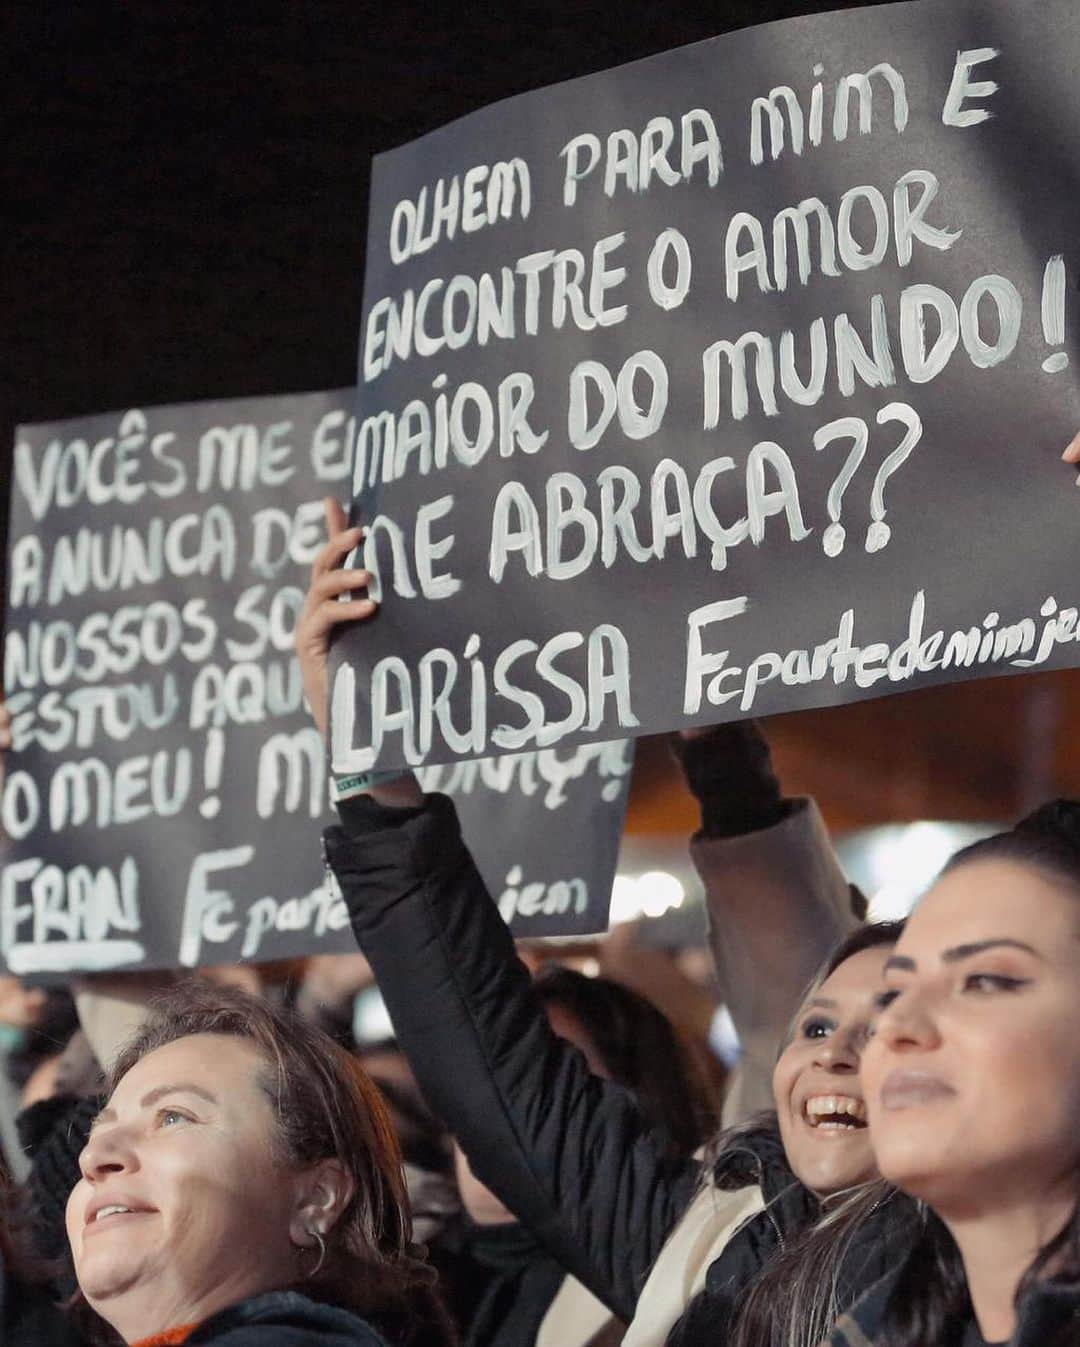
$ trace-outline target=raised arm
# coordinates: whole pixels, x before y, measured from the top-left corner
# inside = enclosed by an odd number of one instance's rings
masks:
[[[401,1044],[431,1105],[459,1140],[475,1173],[566,1267],[621,1318],[631,1319],[640,1288],[672,1227],[688,1204],[699,1175],[696,1163],[676,1160],[668,1136],[649,1126],[629,1091],[592,1075],[581,1053],[553,1034],[508,932],[464,845],[451,801],[441,796],[423,797],[410,777],[339,803],[343,826],[325,834],[326,855],[342,889],[360,947],[372,965]],[[336,570],[356,539],[339,529],[316,564],[308,602],[297,628],[297,645],[313,710],[325,706],[325,653],[330,630],[346,614],[361,618],[375,607],[368,601],[339,602],[335,596],[364,586],[365,576]]]
[[[71,984],[80,1024],[95,1057],[103,1070],[108,1071],[120,1050],[147,1019],[153,999],[176,981],[176,974],[166,971],[91,974],[73,978]]]
[[[733,1124],[758,1109],[773,1108],[771,1076],[783,1035],[807,985],[834,946],[857,923],[846,878],[840,868],[816,803],[811,798],[785,800],[772,767],[767,744],[755,722],[740,722],[675,741],[688,784],[701,805],[702,828],[691,840],[691,853],[705,888],[710,940],[721,992],[743,1051],[724,1105],[724,1124]]]
[[[629,1091],[592,1075],[581,1052],[553,1034],[503,922],[462,841],[451,800],[433,795],[419,809],[392,811],[365,797],[341,805],[344,827],[326,832],[326,853],[344,894],[358,942],[372,964],[397,1033],[429,1103],[461,1143],[475,1173],[566,1267],[623,1319],[631,1318],[637,1294],[665,1239],[691,1198],[698,1172],[695,1163],[674,1160],[668,1137],[649,1126]]]

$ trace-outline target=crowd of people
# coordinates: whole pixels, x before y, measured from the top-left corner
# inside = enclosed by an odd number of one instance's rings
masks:
[[[866,923],[864,898],[845,879],[814,801],[784,798],[759,727],[742,723],[674,736],[673,745],[702,814],[690,848],[704,887],[715,976],[707,988],[624,929],[598,945],[599,977],[515,945],[470,857],[449,798],[423,794],[413,776],[352,781],[322,842],[347,906],[359,952],[277,967],[207,970],[202,974],[83,975],[67,992],[0,978],[0,1145],[7,1160],[0,1202],[0,1343],[257,1347],[608,1347],[1063,1347],[1080,1339],[1080,801],[1057,800],[954,856],[906,922]],[[372,615],[363,572],[342,568],[358,537],[336,505],[295,636],[308,702],[325,733],[326,657],[333,628]],[[358,1043],[351,1007],[373,979],[386,1003],[394,1038]],[[737,1057],[710,1032],[721,1010],[735,1027]],[[1065,454],[1080,463],[1080,436]]]

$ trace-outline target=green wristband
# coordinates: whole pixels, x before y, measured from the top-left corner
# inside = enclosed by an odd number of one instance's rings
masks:
[[[358,795],[370,793],[373,788],[401,779],[404,773],[398,770],[374,770],[366,772],[331,778],[331,796],[335,803]]]

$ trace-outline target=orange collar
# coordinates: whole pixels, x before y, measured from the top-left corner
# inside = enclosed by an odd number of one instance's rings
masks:
[[[175,1347],[186,1342],[188,1338],[198,1326],[197,1324],[190,1324],[168,1330],[164,1332],[142,1340],[134,1344],[133,1347]]]

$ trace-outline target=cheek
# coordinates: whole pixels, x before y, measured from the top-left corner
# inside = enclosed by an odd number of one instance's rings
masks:
[[[1013,1134],[1058,1135],[1074,1154],[1080,1147],[1080,1054],[1075,1035],[1061,1033],[1062,1020],[1054,1024],[1031,1028],[1028,1033],[1002,1032],[990,1050],[979,1051],[979,1044],[973,1042],[966,1059],[971,1078],[984,1097],[987,1122],[998,1116]]]
[[[859,1060],[859,1078],[868,1107],[872,1107],[878,1096],[880,1086],[888,1069],[887,1054],[883,1040],[875,1035],[868,1040],[862,1050]]]
[[[80,1179],[70,1194],[65,1210],[65,1222],[68,1239],[74,1252],[77,1245],[76,1234],[84,1226],[85,1211],[90,1196],[89,1187],[85,1179]]]
[[[774,1099],[778,1112],[783,1112],[787,1105],[802,1066],[800,1045],[794,1041],[785,1048],[778,1059],[773,1073],[772,1086]]]

